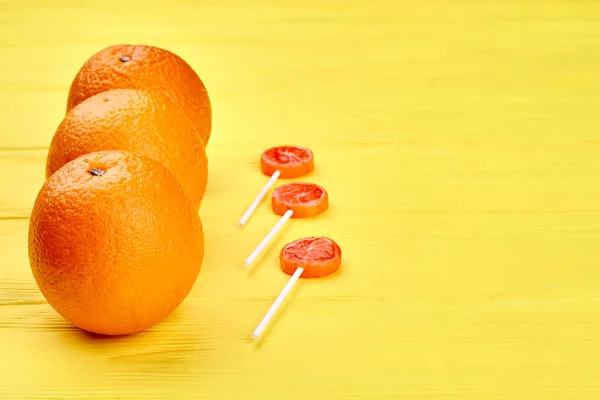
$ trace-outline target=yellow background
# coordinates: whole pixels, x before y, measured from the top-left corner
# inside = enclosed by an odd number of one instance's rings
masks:
[[[390,0],[318,1],[163,1],[3,1],[0,9],[0,399],[599,399],[600,395],[600,3],[593,1]],[[186,59],[206,82],[214,107],[214,132],[209,146],[210,180],[201,213],[206,233],[206,258],[197,285],[179,310],[156,328],[128,338],[99,339],[72,328],[47,305],[34,283],[27,259],[28,215],[43,180],[46,149],[64,113],[69,83],[87,56],[114,43],[142,43],[165,47]],[[287,143],[309,146],[315,151],[316,171],[307,178],[328,188],[332,208],[320,218],[291,221],[251,274],[242,267],[245,259],[277,219],[265,202],[243,230],[235,224],[267,178],[259,172],[258,156],[268,146]],[[343,248],[343,268],[337,276],[318,281],[301,281],[259,345],[248,338],[289,277],[278,269],[277,252],[286,242],[308,235],[328,235]]]

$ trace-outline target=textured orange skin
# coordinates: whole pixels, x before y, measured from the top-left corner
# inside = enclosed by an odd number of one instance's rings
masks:
[[[103,151],[85,155],[65,165],[45,182],[36,199],[31,216],[29,230],[29,259],[35,281],[50,305],[69,322],[82,329],[103,335],[123,335],[145,330],[160,322],[179,306],[194,285],[202,265],[204,252],[204,237],[201,221],[179,183],[162,164],[137,154],[119,151]],[[89,171],[95,168],[106,172],[101,176],[93,176]]]
[[[123,150],[136,152],[160,162],[167,167],[180,182],[190,197],[196,209],[199,210],[206,186],[208,175],[208,162],[203,142],[193,125],[181,110],[169,103],[162,102],[151,94],[140,90],[128,89],[117,89],[98,94],[87,99],[69,111],[59,126],[52,140],[47,158],[46,173],[47,178],[66,163],[82,155],[92,152],[104,150]]]
[[[292,218],[308,218],[313,217],[326,211],[329,206],[329,196],[326,190],[322,187],[313,183],[297,182],[293,182],[279,186],[273,191],[272,198],[272,207],[274,212],[279,215],[284,215],[287,210],[293,210]],[[306,202],[300,202],[296,199],[288,196],[285,192],[289,187],[300,188],[304,187],[313,188],[322,192],[322,197]]]
[[[124,88],[143,89],[157,96],[163,97],[183,108],[202,138],[204,145],[208,143],[211,134],[212,122],[212,113],[210,101],[205,85],[190,65],[177,55],[167,50],[152,46],[120,44],[108,47],[91,56],[83,65],[72,82],[68,96],[67,111],[91,96],[111,89]],[[122,62],[120,57],[129,57],[128,61]]]
[[[308,238],[299,239],[284,246],[280,253],[280,266],[283,272],[293,275],[297,268],[302,267],[304,270],[301,275],[302,278],[321,278],[332,274],[338,271],[341,265],[341,261],[342,253],[339,245],[329,238],[322,238],[310,237]],[[320,243],[321,246],[326,246],[332,250],[331,257],[327,257],[325,254],[321,253],[319,258],[310,258],[311,252],[309,251],[299,257],[289,250],[296,247],[303,242],[311,242]]]
[[[306,175],[314,169],[314,161],[313,152],[308,148],[296,146],[277,146],[265,150],[261,155],[261,171],[268,176],[272,176],[278,169],[280,172],[280,177],[285,179],[290,178],[295,178]],[[289,159],[286,154],[296,154],[297,159]]]

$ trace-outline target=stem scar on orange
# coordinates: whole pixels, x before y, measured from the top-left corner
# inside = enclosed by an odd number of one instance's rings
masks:
[[[123,335],[143,331],[162,321],[184,301],[199,275],[204,255],[204,237],[201,220],[179,183],[163,165],[147,157],[124,151],[102,151],[84,155],[64,165],[44,183],[34,203],[29,226],[29,259],[35,281],[49,304],[68,321],[83,330],[106,335]]]
[[[203,199],[208,177],[208,162],[203,142],[194,126],[179,108],[170,103],[161,101],[153,95],[145,91],[132,89],[115,89],[92,96],[83,101],[69,111],[54,134],[47,157],[46,176],[50,176],[66,163],[87,153],[104,150],[119,150],[132,151],[151,158],[164,164],[180,182],[190,197],[197,211]]]
[[[67,111],[91,96],[108,90],[121,88],[140,89],[146,90],[154,95],[168,100],[182,108],[195,126],[206,146],[210,138],[212,126],[212,111],[209,96],[204,83],[188,63],[179,56],[165,49],[146,45],[135,45],[121,44],[107,47],[92,55],[81,67],[71,84],[67,104]]]

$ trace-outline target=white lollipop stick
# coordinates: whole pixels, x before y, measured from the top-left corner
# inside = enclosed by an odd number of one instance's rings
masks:
[[[250,255],[245,262],[245,266],[247,267],[251,265],[260,253],[263,250],[285,223],[285,222],[291,218],[293,211],[288,209],[286,212],[256,248]]]
[[[268,191],[273,185],[280,175],[280,171],[276,170],[256,197],[247,210],[238,223],[238,226],[241,227],[247,222],[258,206]]]
[[[268,311],[265,315],[260,323],[254,332],[252,336],[253,339],[257,339],[261,334],[270,321],[281,304],[303,272],[304,268],[298,267],[287,283]]]

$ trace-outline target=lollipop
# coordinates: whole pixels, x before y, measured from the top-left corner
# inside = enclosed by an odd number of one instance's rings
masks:
[[[279,146],[270,148],[263,152],[261,156],[261,171],[270,178],[258,194],[238,223],[239,228],[244,226],[256,209],[268,191],[273,185],[278,178],[296,178],[304,175],[313,170],[314,166],[313,154],[311,150],[305,147],[293,146]]]
[[[339,270],[341,263],[342,254],[339,245],[329,238],[323,237],[311,237],[307,238],[299,239],[284,246],[280,254],[280,266],[283,271],[291,276],[287,283],[261,321],[251,337],[256,340],[264,330],[283,301],[299,278],[321,278],[332,274]]]
[[[260,253],[290,218],[306,218],[313,217],[326,211],[329,205],[329,197],[327,191],[322,187],[313,183],[297,182],[280,185],[272,194],[272,208],[275,213],[282,216],[276,224],[251,254],[245,262],[246,267],[250,266]]]

